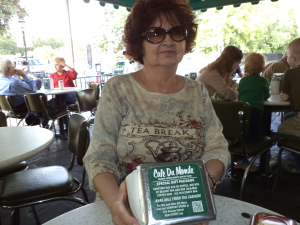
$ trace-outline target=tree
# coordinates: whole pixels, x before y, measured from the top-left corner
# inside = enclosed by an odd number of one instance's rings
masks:
[[[123,46],[122,39],[124,26],[128,12],[125,8],[121,7],[121,8],[117,10],[113,9],[113,5],[107,4],[107,6],[100,8],[101,12],[103,16],[101,20],[97,24],[99,25],[95,29],[99,31],[94,38],[93,42],[93,46],[99,49],[104,53],[109,53],[112,49],[115,54],[116,53],[122,50]]]
[[[298,37],[296,18],[292,0],[288,0],[276,2],[271,2],[270,0],[260,1],[259,5],[253,5],[249,3],[242,4],[240,7],[236,8],[232,6],[226,6],[221,10],[211,9],[204,13],[196,12],[199,26],[196,51],[202,53],[209,53],[216,50],[220,52],[226,45],[236,45],[244,52],[280,53],[284,52],[288,43],[292,40]]]
[[[2,34],[4,35],[0,36],[0,55],[14,55],[19,52],[20,52],[18,46],[17,48],[17,44],[15,40],[11,38],[12,37],[6,34]]]
[[[19,3],[20,3],[20,0],[1,0],[0,9],[0,35],[2,35],[8,31],[9,29],[9,22],[12,18],[14,16],[18,13],[20,12],[24,12],[25,13],[21,16],[26,16],[27,14],[24,8],[21,7]]]
[[[43,39],[38,37],[34,37],[36,38],[33,38],[33,44],[34,48],[44,47],[45,46],[49,46],[53,49],[58,49],[64,46],[65,45],[63,40],[58,40],[54,38]]]

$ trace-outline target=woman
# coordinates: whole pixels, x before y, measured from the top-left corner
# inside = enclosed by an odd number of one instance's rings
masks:
[[[76,80],[78,74],[75,70],[75,69],[65,64],[65,59],[60,57],[56,57],[54,60],[54,64],[56,72],[51,74],[50,75],[49,77],[53,79],[54,87],[54,88],[58,88],[58,81],[62,80],[64,83],[64,87],[75,87],[74,82],[72,81]],[[66,108],[66,105],[69,104],[73,103],[76,101],[76,97],[75,93],[67,93],[69,94],[62,95],[62,100],[61,98],[63,108]],[[68,70],[64,70],[64,68],[68,68]]]
[[[76,80],[78,74],[75,70],[75,69],[65,64],[65,59],[60,57],[57,57],[53,60],[56,72],[51,74],[50,75],[49,77],[53,79],[54,87],[54,88],[58,88],[58,81],[62,80],[64,84],[64,87],[75,87],[73,80]],[[74,93],[66,93],[68,94],[59,95],[62,109],[66,109],[68,105],[76,102],[76,94]],[[65,134],[63,127],[64,123],[66,127],[65,128],[66,132],[68,129],[68,116],[64,116],[63,119],[63,124],[62,123],[60,118],[60,132],[61,136],[63,139],[67,139],[65,135]],[[68,68],[68,70],[64,70],[64,68]]]
[[[110,210],[115,224],[138,224],[137,220],[130,214],[127,202],[126,185],[123,180],[137,165],[147,162],[154,162],[169,161],[170,159],[161,157],[162,148],[176,146],[181,149],[189,149],[188,152],[183,150],[178,153],[180,160],[197,160],[202,159],[206,164],[208,172],[212,174],[217,181],[223,178],[230,157],[227,147],[227,143],[222,133],[222,127],[213,110],[207,91],[201,83],[176,75],[176,70],[184,54],[192,51],[197,28],[191,9],[182,0],[138,0],[134,5],[126,21],[123,38],[128,54],[144,66],[141,70],[130,74],[113,77],[106,83],[102,92],[95,122],[92,140],[84,160],[88,173],[91,188],[97,191],[103,199]],[[183,134],[184,129],[187,133]]]
[[[243,57],[242,51],[238,48],[234,46],[227,46],[216,60],[208,65],[204,68],[200,70],[199,75],[196,80],[203,82],[208,91],[209,95],[214,99],[221,100],[236,100],[238,97],[238,93],[237,89],[239,85],[231,80],[231,75],[235,72],[239,65]]]

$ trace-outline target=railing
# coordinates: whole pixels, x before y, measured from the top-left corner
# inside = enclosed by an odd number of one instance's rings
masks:
[[[76,86],[80,88],[80,89],[84,89],[89,88],[89,84],[92,83],[99,83],[100,85],[100,93],[102,90],[102,88],[105,83],[114,75],[110,74],[102,74],[104,75],[94,76],[89,76],[81,77],[77,77],[76,82]]]

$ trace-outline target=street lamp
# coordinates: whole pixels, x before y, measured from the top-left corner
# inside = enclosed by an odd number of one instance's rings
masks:
[[[27,58],[27,48],[25,34],[25,30],[24,25],[25,21],[24,18],[26,15],[26,13],[24,9],[20,9],[22,10],[18,13],[19,20],[18,23],[19,23],[22,30],[23,40],[25,55],[25,59],[27,63],[28,56]]]

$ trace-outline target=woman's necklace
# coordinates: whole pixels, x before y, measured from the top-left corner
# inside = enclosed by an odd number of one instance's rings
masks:
[[[65,78],[65,76],[63,72],[60,76],[57,72],[56,74],[56,79],[59,80],[64,80]]]

